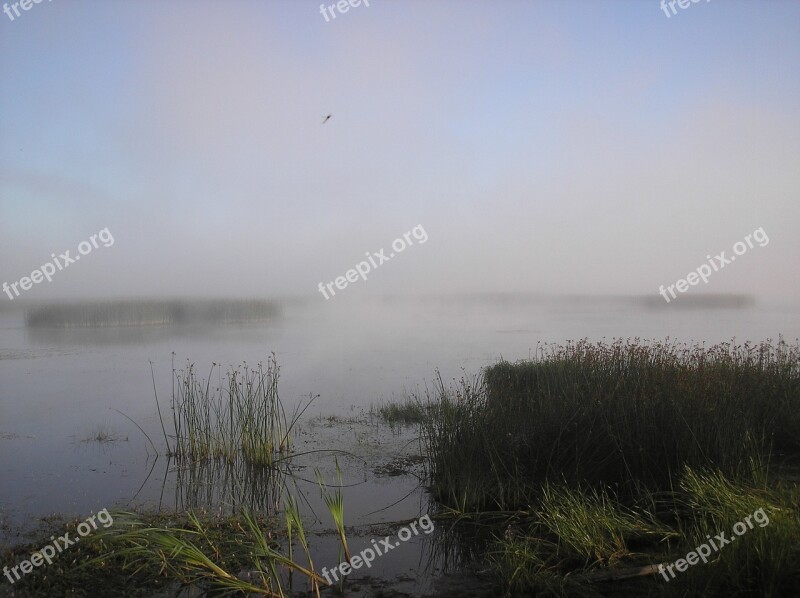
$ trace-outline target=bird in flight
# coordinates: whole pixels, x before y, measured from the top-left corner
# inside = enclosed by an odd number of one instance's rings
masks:
[[[332,116],[332,114],[327,114],[329,115],[325,116],[322,124],[325,124]]]

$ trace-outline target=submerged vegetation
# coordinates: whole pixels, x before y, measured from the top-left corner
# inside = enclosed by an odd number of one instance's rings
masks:
[[[193,324],[221,324],[246,323],[272,320],[280,314],[280,307],[276,302],[263,300],[124,300],[45,305],[28,309],[26,313],[26,326],[31,327],[66,328],[146,326]]]
[[[590,580],[615,579],[613,571],[623,565],[640,566],[672,562],[706,540],[706,535],[724,531],[759,507],[770,513],[771,525],[750,531],[745,540],[721,550],[708,565],[697,565],[668,584],[649,567],[630,577],[651,574],[637,592],[677,595],[742,595],[779,596],[800,592],[800,502],[797,484],[785,482],[800,456],[800,348],[782,342],[753,345],[722,344],[707,348],[636,341],[609,344],[581,342],[540,349],[536,360],[514,364],[502,362],[486,369],[485,376],[447,388],[440,378],[433,394],[419,399],[429,414],[421,426],[428,453],[432,491],[439,502],[463,514],[488,510],[510,513],[507,528],[499,530],[490,561],[510,592],[541,591],[570,596],[580,580],[581,593],[596,594],[600,585],[587,585]]]

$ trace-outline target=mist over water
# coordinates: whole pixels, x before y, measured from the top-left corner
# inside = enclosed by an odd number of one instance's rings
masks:
[[[363,526],[354,541],[366,541],[365,526],[412,518],[439,507],[427,485],[419,432],[376,416],[380,404],[426,394],[438,380],[473,379],[492,363],[532,359],[555,343],[635,339],[703,345],[800,339],[800,290],[795,271],[800,259],[800,76],[800,4],[788,2],[697,2],[672,13],[653,2],[380,0],[327,3],[229,0],[88,0],[39,3],[0,14],[0,249],[0,547],[18,543],[42,515],[80,515],[105,508],[251,510],[275,516],[284,482],[294,484],[308,520],[321,525],[317,466],[328,481],[344,468],[348,525]],[[281,370],[277,390],[288,413],[312,401],[292,435],[295,471],[255,470],[249,462],[175,464],[163,422],[173,423],[174,370],[192,369],[211,388],[224,385],[227,370],[266,364],[273,354]],[[404,557],[382,559],[373,572],[412,594],[432,586],[439,564],[423,574],[421,564],[434,550],[415,540]],[[340,559],[336,539],[320,532],[319,547],[328,563]]]
[[[0,501],[18,520],[24,514],[42,514],[65,507],[78,512],[132,496],[143,480],[146,442],[140,431],[113,408],[135,420],[153,439],[161,439],[150,372],[151,361],[162,407],[167,406],[172,386],[172,363],[179,369],[192,362],[205,377],[214,362],[224,367],[263,362],[274,351],[281,369],[279,393],[289,409],[317,394],[307,415],[354,415],[386,401],[425,391],[439,371],[445,380],[478,375],[482,368],[501,359],[514,361],[535,356],[542,345],[586,338],[593,341],[632,338],[706,343],[784,337],[790,341],[800,336],[800,311],[741,303],[740,307],[655,307],[640,298],[550,297],[522,295],[416,297],[396,296],[338,301],[283,301],[273,317],[259,322],[229,323],[194,321],[172,325],[86,327],[64,328],[25,326],[24,309],[3,310],[0,320],[3,342],[0,364],[3,419],[0,469],[17,483],[3,486]],[[103,466],[104,476],[87,464],[87,447],[79,442],[98,426],[109,427],[130,440],[110,448],[112,460]]]

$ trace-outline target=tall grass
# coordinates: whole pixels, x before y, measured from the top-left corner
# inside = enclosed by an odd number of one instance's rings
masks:
[[[233,463],[240,454],[249,464],[271,466],[279,455],[290,450],[293,428],[313,398],[304,406],[298,405],[292,414],[287,414],[278,395],[279,369],[274,354],[267,361],[266,370],[260,362],[254,370],[245,365],[229,369],[223,378],[219,364],[213,364],[207,378],[198,377],[194,364],[188,364],[185,370],[174,370],[172,402],[174,440],[170,454],[180,460],[222,459]],[[211,384],[216,372],[216,386]]]
[[[460,508],[515,508],[528,503],[546,481],[593,485],[612,484],[633,493],[642,487],[669,490],[686,465],[698,468],[716,467],[727,475],[750,475],[754,467],[800,453],[800,348],[782,342],[738,345],[726,343],[707,348],[663,343],[645,344],[637,340],[610,344],[581,342],[540,348],[536,360],[514,364],[502,362],[486,369],[483,380],[463,381],[455,388],[446,388],[441,379],[429,399],[432,417],[424,422],[424,435],[431,460],[434,492],[441,501]]]
[[[768,341],[756,345],[725,343],[708,347],[634,341],[593,344],[583,341],[539,348],[535,360],[513,364],[502,362],[486,369],[481,376],[448,386],[439,378],[428,396],[423,431],[429,459],[431,487],[437,500],[460,512],[491,510],[512,514],[516,523],[503,530],[495,530],[496,544],[487,552],[490,565],[511,595],[596,596],[612,594],[666,596],[800,596],[800,490],[792,477],[800,452],[800,346]],[[761,506],[771,515],[770,527],[754,529],[705,564],[698,564],[667,585],[652,565],[673,562],[706,541],[708,535],[725,531]]]

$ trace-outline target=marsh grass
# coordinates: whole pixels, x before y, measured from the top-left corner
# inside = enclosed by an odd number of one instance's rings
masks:
[[[278,395],[279,368],[273,353],[266,365],[251,369],[246,364],[222,374],[220,366],[214,363],[207,378],[198,377],[192,364],[180,372],[173,367],[173,435],[161,423],[170,458],[177,463],[176,506],[187,510],[169,516],[116,512],[112,528],[98,532],[91,542],[103,549],[80,566],[88,571],[101,571],[111,563],[130,577],[129,583],[145,588],[152,587],[152,577],[167,587],[186,586],[216,595],[249,594],[277,597],[292,595],[284,589],[296,573],[306,579],[318,597],[320,584],[328,583],[315,572],[302,517],[294,497],[285,499],[285,529],[278,524],[277,513],[291,477],[290,455],[293,429],[314,397],[287,414]],[[344,546],[343,499],[340,490],[334,500],[341,540]],[[234,513],[228,516],[209,517],[198,505],[216,506],[222,512],[222,502]],[[90,583],[84,585],[95,589],[85,595],[100,595],[109,588]],[[300,542],[302,554],[293,549],[295,540]],[[60,585],[51,583],[42,585],[48,591]],[[253,509],[273,515],[256,516]],[[289,555],[280,547],[285,538]],[[320,489],[328,490],[320,476]]]
[[[186,370],[173,370],[172,412],[174,441],[169,453],[179,460],[197,461],[207,459],[221,459],[233,463],[240,454],[249,464],[271,466],[281,454],[290,452],[293,428],[312,401],[313,397],[304,405],[300,404],[288,415],[278,395],[279,368],[274,355],[268,359],[266,369],[260,362],[254,370],[245,364],[228,370],[223,378],[219,364],[213,364],[207,378],[200,378],[196,373],[194,364],[187,364]],[[211,385],[216,373],[216,384]]]
[[[537,360],[515,364],[502,362],[486,369],[484,379],[464,380],[448,388],[440,378],[427,398],[431,416],[422,426],[431,462],[434,492],[443,503],[470,509],[483,508],[512,509],[528,503],[545,481],[592,485],[606,483],[635,495],[641,487],[669,490],[686,465],[699,469],[714,467],[733,477],[751,475],[754,462],[757,468],[800,454],[800,350],[781,341],[752,346],[723,344],[707,348],[660,343],[643,344],[637,340],[609,344],[571,343],[565,346],[541,347]]]
[[[313,571],[313,565],[307,566],[286,555],[281,548],[281,540],[287,537],[273,518],[258,518],[247,510],[237,517],[213,518],[190,510],[179,524],[155,524],[145,516],[132,513],[114,513],[115,525],[104,535],[110,551],[101,558],[112,558],[123,563],[123,567],[135,576],[140,572],[158,569],[160,577],[204,590],[229,594],[250,593],[279,598],[287,595],[284,589],[290,572],[300,574],[317,584],[325,581]],[[302,532],[302,519],[295,521]]]
[[[14,585],[11,595],[44,597],[57,596],[108,596],[201,595],[256,595],[276,598],[297,595],[292,589],[293,577],[299,575],[318,597],[320,587],[329,583],[315,571],[305,526],[294,496],[287,496],[284,504],[285,528],[277,515],[258,515],[246,509],[235,515],[212,514],[204,509],[191,509],[185,513],[174,512],[142,513],[127,511],[112,511],[113,525],[107,528],[101,527],[55,558],[51,565],[35,568]],[[49,535],[69,531],[72,538],[76,537],[76,526],[84,520],[64,522],[59,519],[40,530],[41,537],[27,544],[0,553],[0,566],[14,566],[47,543]],[[301,545],[302,551],[293,548],[295,541]]]
[[[733,537],[732,526],[759,509],[763,509],[769,520],[769,524],[758,524],[712,555],[711,566],[694,565],[670,582],[670,591],[686,596],[726,595],[779,596],[800,596],[800,486],[780,484],[769,488],[762,484],[733,482],[718,471],[697,472],[687,468],[680,480],[681,489],[676,498],[676,510],[684,514],[678,525],[680,531],[679,542],[673,542],[672,553],[681,557],[720,532],[725,531],[728,537]]]
[[[127,596],[184,595],[188,590],[192,596],[198,591],[208,595],[233,595],[288,596],[283,590],[287,571],[295,571],[305,576],[316,574],[285,556],[280,549],[282,531],[274,518],[253,515],[248,512],[238,516],[213,516],[204,511],[190,511],[186,514],[170,513],[153,514],[114,511],[112,527],[99,529],[54,559],[52,565],[37,568],[14,585],[14,596]],[[28,558],[34,545],[19,548],[19,556],[4,553],[2,564],[12,564],[17,558]],[[76,521],[66,525],[75,537]],[[40,548],[44,542],[36,542],[35,547]]]
[[[517,524],[497,531],[487,558],[509,595],[533,592],[543,595],[598,595],[615,592],[672,596],[800,596],[800,514],[797,484],[780,481],[800,455],[800,348],[781,341],[739,345],[728,343],[708,347],[634,341],[591,344],[586,341],[538,348],[536,360],[514,364],[502,362],[486,369],[483,375],[446,385],[440,376],[424,399],[429,416],[422,424],[432,490],[436,499],[460,515],[482,511],[517,512]],[[585,573],[673,562],[706,541],[706,535],[725,531],[762,506],[773,520],[767,528],[755,528],[716,555],[713,562],[696,565],[668,584],[659,576],[610,582],[588,582]]]
[[[623,506],[605,489],[572,490],[566,487],[546,484],[535,512],[535,520],[540,523],[545,536],[556,539],[565,552],[576,556],[589,566],[612,564],[631,554],[629,546],[634,542],[652,539],[654,544],[668,536],[669,530],[655,521],[653,516]]]
[[[765,489],[730,480],[719,471],[699,472],[686,467],[675,493],[647,496],[638,509],[631,509],[597,491],[548,486],[532,518],[522,518],[511,533],[497,534],[495,544],[487,551],[489,564],[510,596],[533,592],[537,595],[568,596],[632,595],[696,597],[713,596],[752,596],[779,597],[800,595],[800,494],[797,487]],[[635,569],[653,564],[674,562],[721,532],[731,538],[733,525],[762,507],[769,516],[769,525],[756,525],[711,556],[708,563],[699,562],[666,583],[661,575],[595,584],[587,583],[587,572],[613,572],[628,565]]]
[[[135,576],[135,583],[131,578],[133,571],[126,569],[127,558],[110,553],[109,532],[112,528],[106,529],[102,527],[82,539],[76,544],[54,558],[52,564],[36,567],[10,588],[9,596],[41,597],[64,596],[86,597],[99,596],[132,596],[141,597],[157,595],[172,584],[159,575],[159,567],[157,563],[150,567],[142,566]],[[54,536],[60,536],[68,531],[73,539],[77,534],[76,528],[84,519],[66,521],[47,521],[31,538],[30,543],[3,550],[0,554],[0,566],[12,567],[42,548]],[[112,512],[116,524],[118,515]],[[178,588],[176,584],[171,589],[175,592]],[[155,516],[149,520],[155,524]]]
[[[201,591],[225,595],[236,594],[269,596],[275,598],[295,595],[292,590],[294,574],[306,580],[315,596],[320,597],[320,587],[330,584],[315,571],[311,548],[296,497],[288,492],[288,485],[284,478],[283,527],[278,516],[258,516],[245,507],[236,516],[210,517],[205,510],[191,510],[170,520],[162,515],[145,515],[128,512],[114,512],[114,526],[103,533],[106,551],[89,564],[96,565],[111,559],[137,579],[141,573],[152,575],[154,570],[166,581],[193,587]],[[322,476],[318,474],[318,484],[323,494],[333,497],[328,504],[337,526],[341,543],[349,557],[344,529],[344,503],[340,488],[331,496]],[[337,476],[342,477],[337,463]],[[300,545],[300,552],[295,547],[295,541]]]

